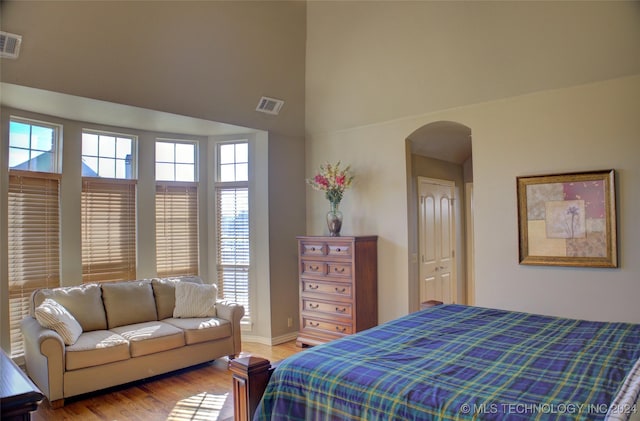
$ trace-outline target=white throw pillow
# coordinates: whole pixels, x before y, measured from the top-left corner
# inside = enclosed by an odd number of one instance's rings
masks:
[[[205,317],[216,317],[216,312],[215,304],[217,296],[217,286],[212,284],[198,284],[190,282],[177,282],[175,288],[175,305],[173,317],[178,318]]]
[[[71,313],[64,307],[55,300],[47,298],[35,309],[35,317],[41,326],[54,330],[62,337],[65,345],[73,345],[77,340],[83,331],[81,326]]]

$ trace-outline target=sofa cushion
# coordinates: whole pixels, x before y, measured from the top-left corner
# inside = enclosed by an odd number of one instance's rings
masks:
[[[231,336],[231,323],[226,320],[214,318],[170,318],[163,321],[184,330],[185,340],[187,345],[219,339]]]
[[[175,292],[176,300],[173,316],[175,318],[190,318],[195,317],[199,318],[206,317],[216,317],[216,312],[215,305],[217,297],[217,289],[216,285],[208,284],[197,284],[185,282],[177,283]]]
[[[46,298],[35,310],[35,316],[40,325],[46,328],[55,330],[62,338],[66,346],[74,344],[82,333],[82,327],[77,321],[63,306],[52,299]]]
[[[175,304],[175,285],[178,281],[174,279],[160,279],[156,278],[151,281],[155,299],[158,319],[161,320],[172,317]]]
[[[131,357],[136,357],[155,353],[184,346],[185,343],[183,331],[174,326],[161,321],[153,321],[117,327],[111,330],[129,341],[129,349]]]
[[[74,345],[66,347],[65,357],[66,371],[101,365],[118,361],[130,359],[129,344],[127,340],[121,336],[113,332],[106,330],[96,330],[98,331],[85,332],[81,335]]]
[[[102,330],[107,329],[107,322],[102,300],[101,290],[99,284],[84,284],[79,286],[35,290],[32,298],[33,310],[42,303],[46,298],[50,298],[61,304],[78,322],[82,327],[83,331]]]
[[[144,322],[157,320],[157,315],[151,282],[147,280],[140,281],[131,281],[107,283],[102,283],[102,293],[109,329],[116,327]]]
[[[173,313],[175,306],[175,285],[179,282],[190,282],[200,284],[202,284],[202,278],[195,276],[184,276],[186,277],[174,278],[155,278],[151,281],[156,302],[156,308],[159,321],[160,320],[173,317]]]

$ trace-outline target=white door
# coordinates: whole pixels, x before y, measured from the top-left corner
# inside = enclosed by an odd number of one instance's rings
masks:
[[[453,211],[454,185],[452,181],[430,179],[418,177],[419,208],[419,245],[420,259],[419,263],[420,287],[420,301],[436,300],[445,303],[456,303],[455,251],[454,218]]]

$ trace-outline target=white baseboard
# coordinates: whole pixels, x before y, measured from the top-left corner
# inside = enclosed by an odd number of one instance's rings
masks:
[[[276,345],[288,342],[297,339],[298,333],[299,332],[293,332],[273,338],[272,337],[271,343],[272,341],[271,345]]]

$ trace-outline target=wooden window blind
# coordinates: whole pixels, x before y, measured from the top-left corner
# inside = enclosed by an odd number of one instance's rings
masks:
[[[248,187],[229,187],[217,186],[216,194],[217,262],[217,276],[219,293],[224,299],[236,302],[244,306],[245,310],[244,322],[249,321],[251,316],[249,297],[249,273],[250,253]]]
[[[130,180],[91,178],[83,178],[82,187],[82,250],[83,282],[99,282],[136,279],[136,180]]]
[[[159,277],[186,275],[198,275],[199,254],[198,239],[198,188],[196,183],[158,183],[156,187],[156,243],[157,273]]]
[[[51,288],[60,286],[59,276],[60,244],[60,210],[59,192],[60,178],[59,174],[11,171],[9,175],[8,198],[8,280],[11,353],[11,357],[17,357],[24,354],[23,342],[20,330],[20,321],[28,315],[30,294],[38,288]]]

